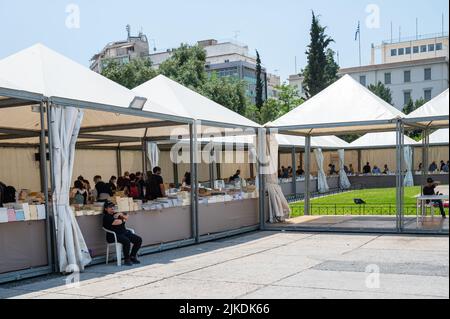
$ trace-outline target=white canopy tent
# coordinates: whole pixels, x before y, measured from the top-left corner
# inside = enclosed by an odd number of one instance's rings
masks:
[[[352,149],[360,148],[364,149],[371,148],[390,148],[396,146],[396,132],[378,132],[376,133],[368,133],[349,144],[349,148]],[[420,144],[420,143],[405,135],[404,137],[405,145],[415,146]]]
[[[432,145],[448,145],[449,143],[449,130],[448,128],[446,129],[440,129],[429,135],[429,144]]]
[[[51,157],[53,213],[57,242],[58,269],[62,272],[70,272],[83,269],[91,260],[89,253],[78,225],[69,206],[68,202],[76,140],[90,143],[97,140],[101,144],[108,139],[110,133],[116,131],[109,126],[133,127],[158,125],[162,119],[166,120],[165,125],[175,120],[190,123],[189,119],[180,118],[164,107],[153,104],[144,111],[137,110],[147,99],[136,96],[133,92],[40,44],[37,44],[4,59],[0,60],[0,130],[3,145],[10,145],[34,143],[41,146],[41,153],[45,155],[45,130],[48,130],[48,140]],[[43,112],[47,112],[47,121],[52,126],[46,127]],[[138,139],[144,136],[142,128],[142,132],[135,132]],[[95,128],[96,135],[90,134],[90,128]],[[79,135],[79,129],[87,131]],[[151,112],[153,106],[156,112]]]
[[[443,127],[448,127],[449,121],[449,89],[448,89],[442,93],[413,112],[406,116],[405,121],[407,123],[412,123],[420,125],[423,127],[428,127],[432,126],[436,128],[440,126]]]
[[[305,172],[308,177],[310,170],[309,165],[310,161],[309,156],[312,142],[310,137],[315,136],[335,134],[348,134],[376,132],[396,131],[397,160],[398,164],[397,181],[398,188],[397,197],[398,201],[397,206],[398,221],[402,218],[402,196],[403,173],[402,169],[403,157],[402,145],[403,141],[403,127],[401,119],[405,117],[403,113],[380,98],[349,76],[346,75],[287,114],[267,125],[269,129],[284,134],[306,136],[306,147]],[[309,214],[310,197],[308,180],[306,178],[304,208],[305,215]],[[397,228],[401,227],[399,222]]]
[[[289,134],[312,135],[320,135],[341,134],[361,132],[367,132],[368,128],[373,131],[384,131],[395,130],[396,126],[396,120],[405,116],[404,114],[371,92],[348,75],[346,75],[340,79],[290,112],[276,120],[266,126],[278,129],[282,135],[287,130]]]

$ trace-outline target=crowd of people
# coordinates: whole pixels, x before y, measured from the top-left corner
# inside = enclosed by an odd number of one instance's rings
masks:
[[[107,182],[103,180],[102,176],[97,175],[93,178],[94,186],[92,187],[89,181],[82,176],[78,177],[73,186],[70,197],[73,204],[84,205],[91,202],[104,202],[109,200],[115,195],[119,193],[124,196],[131,197],[134,199],[147,200],[153,200],[166,196],[166,189],[162,175],[162,171],[160,167],[156,167],[145,175],[140,172],[132,173],[126,172],[121,177],[111,176]],[[191,174],[187,171],[183,178],[183,186],[188,187],[191,185]]]
[[[391,171],[388,165],[385,163],[381,169],[378,165],[371,166],[370,162],[367,162],[363,167],[361,173],[367,175],[371,174],[376,175],[387,175],[391,173]],[[439,165],[434,161],[429,165],[428,172],[433,173],[440,172],[449,173],[450,161],[444,162],[442,159],[439,164]],[[278,177],[282,179],[293,178],[293,171],[292,167],[288,167],[282,166],[278,171]],[[335,165],[330,163],[328,166],[328,170],[327,172],[329,176],[338,175],[339,171],[337,170]],[[344,165],[344,170],[347,175],[355,175],[355,170],[352,164]],[[296,176],[303,176],[305,172],[300,165],[296,171]],[[422,171],[423,165],[421,162],[418,167],[418,171]]]

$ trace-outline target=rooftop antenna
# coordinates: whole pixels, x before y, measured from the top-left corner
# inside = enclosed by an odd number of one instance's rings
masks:
[[[131,34],[131,27],[128,23],[126,27],[126,29],[128,38],[130,38]]]
[[[337,64],[340,65],[340,57],[339,52],[338,50],[336,54],[337,58]]]
[[[399,26],[399,42],[401,42],[401,26]]]
[[[446,35],[445,34],[445,25],[444,27],[445,22],[444,22],[445,20],[444,13],[442,13],[442,36]]]

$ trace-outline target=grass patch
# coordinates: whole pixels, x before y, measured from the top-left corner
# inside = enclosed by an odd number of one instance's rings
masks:
[[[311,200],[311,215],[396,215],[396,188],[386,188],[384,189],[376,189],[358,190],[324,197]],[[416,215],[416,197],[421,191],[420,185],[416,187],[409,187],[405,188],[405,215]],[[304,212],[303,201],[290,204],[292,211],[292,217],[304,216]],[[368,204],[364,205],[356,205],[353,200],[356,198],[362,199]],[[439,214],[438,207],[436,213]]]

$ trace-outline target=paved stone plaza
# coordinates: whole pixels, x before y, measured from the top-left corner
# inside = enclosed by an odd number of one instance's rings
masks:
[[[114,264],[89,267],[80,277],[79,287],[66,287],[64,278],[54,275],[15,283],[0,285],[0,298],[35,298],[39,299],[70,298],[226,298],[266,298],[270,299],[311,298],[449,298],[449,237],[435,237],[376,235],[318,234],[279,232],[256,232],[245,235],[142,257],[141,266],[117,268]]]

